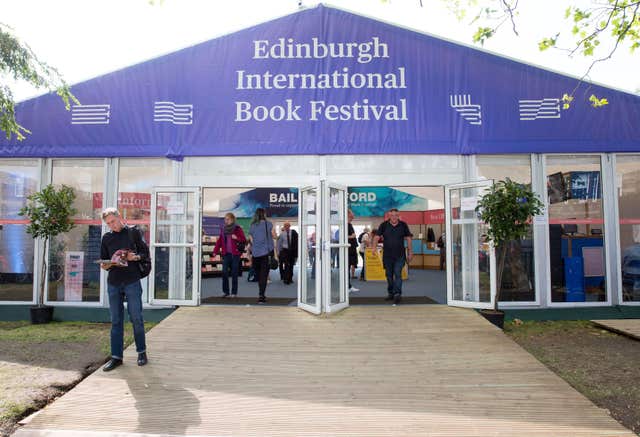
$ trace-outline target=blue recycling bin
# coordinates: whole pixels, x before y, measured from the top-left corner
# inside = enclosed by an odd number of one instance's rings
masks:
[[[583,257],[564,257],[564,267],[566,291],[566,302],[583,302],[586,300],[585,293],[584,280]]]

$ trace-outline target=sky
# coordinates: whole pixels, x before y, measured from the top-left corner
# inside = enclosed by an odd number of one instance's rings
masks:
[[[269,20],[298,11],[298,0],[156,0],[152,3],[147,0],[0,0],[0,22],[11,27],[19,38],[30,46],[41,60],[57,68],[67,82],[73,84]],[[562,50],[539,51],[536,44],[541,38],[554,35],[559,29],[569,28],[564,19],[564,11],[569,3],[588,3],[592,0],[529,0],[520,2],[517,23],[519,36],[515,36],[508,25],[484,45],[485,50],[581,78],[592,61],[575,55],[572,59]],[[361,14],[472,46],[472,36],[477,27],[467,19],[460,21],[446,8],[443,0],[422,0],[423,8],[418,0],[335,0],[325,3]],[[610,61],[596,65],[589,76],[595,82],[630,92],[640,92],[640,50],[633,56],[626,47],[619,50]],[[15,100],[19,101],[44,93],[29,86],[9,81]],[[319,2],[302,0],[303,7],[313,7]],[[563,47],[570,47],[571,39],[566,39]]]

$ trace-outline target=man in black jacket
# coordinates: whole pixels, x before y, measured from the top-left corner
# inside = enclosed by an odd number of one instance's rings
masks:
[[[298,234],[295,230],[291,229],[291,224],[288,222],[284,222],[283,229],[278,239],[277,245],[281,278],[285,284],[293,284],[293,269],[298,257]]]
[[[111,360],[103,367],[103,371],[110,371],[122,364],[123,354],[124,314],[124,301],[126,297],[128,311],[133,327],[136,350],[138,354],[137,365],[142,366],[147,364],[147,360],[144,324],[142,313],[142,301],[141,272],[138,264],[140,260],[149,259],[149,248],[143,240],[139,230],[125,226],[116,208],[107,208],[102,213],[102,218],[111,230],[102,236],[101,249],[101,259],[112,261],[102,263],[101,267],[109,272],[108,277],[108,291],[111,320]]]

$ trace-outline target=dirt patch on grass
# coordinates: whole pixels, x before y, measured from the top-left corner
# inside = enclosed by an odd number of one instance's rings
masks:
[[[0,322],[0,436],[4,437],[10,435],[15,429],[18,421],[32,412],[38,410],[66,392],[103,364],[109,356],[109,341],[110,323],[67,322],[44,325],[31,325],[27,322]],[[125,330],[125,344],[129,345],[132,341],[131,327],[129,323]],[[148,323],[147,330],[153,325]]]
[[[521,325],[510,323],[505,324],[505,332],[523,347],[589,399],[597,405],[609,411],[611,415],[622,424],[636,433],[640,433],[640,342],[605,330],[587,321],[555,321],[553,322],[526,322]]]

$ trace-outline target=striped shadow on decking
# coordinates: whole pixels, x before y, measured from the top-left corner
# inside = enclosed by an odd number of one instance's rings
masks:
[[[204,307],[179,309],[153,329],[148,336],[150,363],[145,368],[136,367],[133,347],[125,352],[126,365],[109,374],[98,371],[51,405],[17,433],[16,437],[168,435],[221,436],[368,436],[608,436],[633,435],[472,310],[430,305],[422,306],[353,307],[331,317],[315,317],[295,308],[265,307]]]

